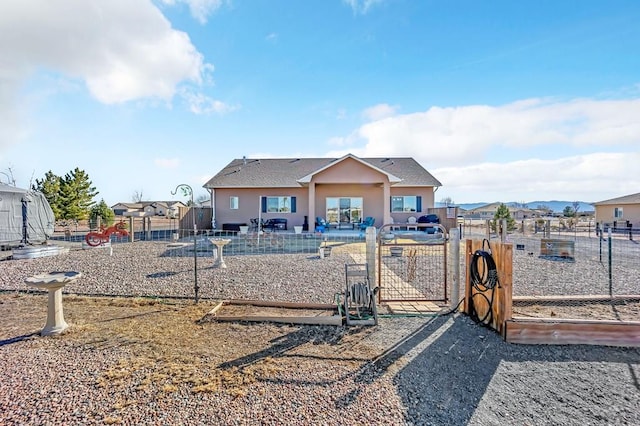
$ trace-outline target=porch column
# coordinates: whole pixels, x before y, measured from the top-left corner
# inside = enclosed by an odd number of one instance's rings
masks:
[[[390,183],[386,180],[383,184],[383,224],[387,224],[391,222],[391,214],[390,209],[391,211],[390,196]]]
[[[309,231],[314,233],[315,229],[315,219],[317,215],[315,212],[315,182],[311,181],[308,186],[308,209]]]
[[[210,194],[210,206],[212,209],[212,214],[211,223],[212,229],[216,229],[216,214],[215,201],[214,197],[215,195],[215,191],[213,188],[209,188],[211,189],[208,189]]]

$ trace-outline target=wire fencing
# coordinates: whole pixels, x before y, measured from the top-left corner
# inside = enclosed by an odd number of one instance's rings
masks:
[[[89,255],[87,261],[70,267],[85,272],[87,277],[95,276],[96,287],[86,286],[94,294],[147,295],[151,296],[188,295],[192,292],[194,279],[201,281],[203,296],[237,298],[249,297],[273,299],[278,298],[324,302],[344,286],[344,264],[365,263],[366,249],[364,233],[356,231],[337,231],[324,233],[280,231],[258,233],[250,232],[199,230],[194,237],[193,229],[180,229],[177,222],[168,219],[151,223],[144,227],[136,220],[132,232],[134,244],[128,244],[130,237],[111,236],[114,253],[113,258],[102,257],[101,261],[117,273],[102,277],[100,271],[90,272]],[[505,241],[513,244],[513,290],[515,315],[640,320],[640,237],[619,232],[596,232],[595,226],[580,230],[546,229],[526,226],[504,234]],[[49,243],[80,248],[90,228],[86,223],[59,225]],[[499,240],[503,236],[487,226],[469,226],[461,225],[461,238]],[[142,269],[135,281],[121,269],[123,263],[134,265],[129,270]],[[459,256],[460,283],[464,283],[466,274],[465,255]],[[451,265],[457,260],[449,257],[447,272],[447,295],[453,281]],[[220,251],[227,260],[228,271],[215,267]],[[119,245],[132,247],[123,258],[117,258]],[[406,256],[406,274],[413,271],[413,256]],[[127,284],[126,288],[115,288],[116,282]],[[405,258],[388,255],[395,262]],[[229,240],[219,249],[219,240]],[[109,283],[101,288],[100,282]]]
[[[596,228],[580,231],[575,230],[565,231],[554,229],[516,229],[503,236],[486,226],[463,228],[463,238],[497,240],[503,239],[513,245],[513,281],[514,315],[591,319],[602,319],[640,321],[640,245],[632,233],[605,230],[596,232]]]

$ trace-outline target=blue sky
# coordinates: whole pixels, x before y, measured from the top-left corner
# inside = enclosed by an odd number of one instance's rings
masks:
[[[504,201],[567,200],[595,201],[640,192],[640,1],[565,1],[255,0],[13,0],[0,2],[0,163],[0,181],[7,182],[10,173],[21,188],[50,170],[61,176],[78,166],[87,172],[107,204],[130,201],[136,191],[149,200],[172,199],[171,192],[180,182],[192,185],[196,197],[206,194],[201,185],[234,158],[296,157],[385,156],[413,157],[442,182],[435,201],[449,196],[457,203]]]

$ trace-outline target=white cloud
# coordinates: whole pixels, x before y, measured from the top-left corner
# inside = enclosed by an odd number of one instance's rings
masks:
[[[239,106],[232,106],[218,100],[213,99],[201,93],[188,90],[184,90],[180,92],[182,97],[188,105],[190,111],[195,114],[199,115],[220,114],[228,113],[239,109]]]
[[[381,103],[368,108],[363,111],[362,115],[366,120],[371,121],[377,121],[386,118],[391,117],[395,115],[398,108],[397,106],[392,106],[385,103]]]
[[[201,24],[205,24],[207,21],[209,16],[219,8],[222,6],[223,0],[162,0],[164,4],[170,5],[174,5],[178,3],[183,3],[187,5],[193,18],[197,20]]]
[[[577,99],[566,101],[528,99],[500,106],[476,105],[446,108],[432,107],[426,111],[389,117],[363,125],[347,136],[332,138],[328,143],[334,148],[327,156],[338,157],[350,152],[359,156],[412,156],[444,184],[436,197],[450,196],[457,202],[530,200],[560,198],[596,201],[639,191],[640,176],[638,172],[640,137],[640,98],[616,100]]]
[[[274,43],[277,42],[278,38],[278,34],[273,32],[269,34],[264,38],[269,42],[270,42]]]
[[[355,14],[366,14],[372,6],[382,3],[385,0],[343,0],[346,4],[350,6]]]
[[[463,165],[487,160],[492,148],[518,150],[522,151],[540,146],[554,147],[561,145],[575,150],[611,146],[636,146],[640,140],[640,99],[602,101],[586,99],[581,99],[565,102],[556,102],[532,99],[496,107],[484,105],[442,108],[433,107],[424,112],[395,116],[363,125],[357,132],[368,155],[403,155],[408,152],[415,153],[416,158],[434,165]]]
[[[0,73],[0,141],[2,145],[19,141],[26,130],[20,123],[19,111],[25,110],[27,97],[18,95],[25,82],[37,72],[50,72],[85,84],[91,95],[104,104],[114,104],[140,99],[152,99],[170,102],[180,84],[200,85],[207,82],[212,66],[204,62],[203,56],[194,46],[186,33],[173,29],[170,23],[150,1],[109,0],[105,2],[97,0],[22,0],[0,2]],[[198,2],[192,2],[195,9]]]
[[[112,0],[105,2],[94,0],[61,0],[54,2],[31,0],[16,2],[0,2],[0,30],[4,35],[0,40],[2,68],[9,71],[14,77],[23,79],[39,68],[50,69],[85,81],[90,93],[101,102],[109,104],[150,97],[168,100],[174,95],[177,83],[186,80],[200,85],[206,66],[202,56],[192,44],[186,33],[172,29],[170,23],[151,2],[144,1]]]
[[[157,167],[165,169],[175,169],[179,167],[181,162],[179,158],[154,158],[154,163]]]
[[[450,196],[457,203],[488,201],[527,201],[557,199],[593,202],[637,192],[640,185],[640,174],[636,171],[640,160],[640,153],[596,153],[549,160],[534,159],[520,160],[503,163],[484,163],[463,167],[436,168],[429,171],[443,183],[443,187],[438,191],[439,197]]]

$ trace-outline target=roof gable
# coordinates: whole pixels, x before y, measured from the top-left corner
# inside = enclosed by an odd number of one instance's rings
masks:
[[[341,158],[336,160],[313,172],[297,180],[302,184],[306,184],[310,183],[313,177],[330,168],[334,167],[348,159],[352,159],[384,175],[386,175],[390,182],[393,183],[401,182],[401,179],[388,172],[377,167],[351,154],[347,154]]]

